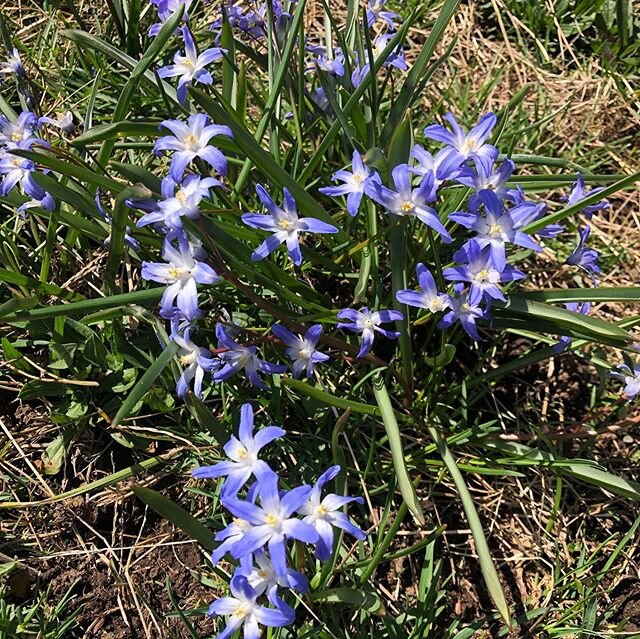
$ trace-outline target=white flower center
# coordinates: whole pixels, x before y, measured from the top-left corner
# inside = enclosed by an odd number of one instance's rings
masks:
[[[413,211],[415,207],[413,202],[409,200],[404,200],[400,208],[403,214],[407,214]]]
[[[190,353],[182,355],[179,359],[180,366],[187,366],[196,362],[198,355],[196,351],[191,351]]]
[[[249,614],[250,610],[250,608],[245,604],[240,604],[234,611],[231,616],[241,619],[245,617]]]

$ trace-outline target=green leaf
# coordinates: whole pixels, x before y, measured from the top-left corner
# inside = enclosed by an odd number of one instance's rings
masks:
[[[420,525],[424,525],[425,521],[423,513],[419,503],[415,488],[410,479],[406,463],[399,426],[382,376],[378,372],[373,379],[373,388],[388,439],[392,455],[394,469],[400,491],[408,508]]]
[[[593,303],[602,302],[640,302],[640,286],[633,286],[631,287],[606,287],[588,288],[560,289],[550,289],[538,291],[530,291],[518,293],[518,297],[534,301],[553,303],[580,301],[588,301]]]
[[[314,592],[309,595],[310,600],[316,603],[335,604],[341,604],[346,605],[364,610],[368,613],[383,616],[387,614],[385,608],[379,597],[374,592],[366,592],[362,590],[357,590],[345,587],[341,587]]]
[[[351,401],[351,400],[337,397],[299,380],[288,378],[282,378],[280,383],[284,386],[288,386],[297,392],[301,393],[328,405],[344,409],[350,408],[353,412],[371,415],[379,415],[381,414],[378,408],[374,406]]]
[[[47,475],[54,475],[60,472],[66,458],[67,448],[77,430],[76,424],[72,426],[65,428],[63,432],[50,443],[45,450],[43,457],[44,466],[44,470]]]
[[[132,412],[134,407],[143,397],[149,390],[154,382],[169,364],[179,349],[177,342],[171,340],[157,359],[149,367],[140,378],[120,407],[113,420],[111,426],[115,428],[118,425]]]
[[[61,288],[53,284],[49,284],[0,267],[0,282],[7,284],[11,284],[31,290],[38,291],[64,299],[77,300],[84,298],[81,294]],[[9,322],[14,316],[28,314],[35,311],[28,309],[24,310],[22,309],[4,314],[4,320]],[[21,303],[16,304],[20,307],[30,306],[30,303]]]
[[[484,533],[482,525],[470,493],[454,458],[445,441],[437,429],[432,424],[426,424],[430,434],[434,441],[455,485],[473,537],[480,564],[482,574],[490,596],[503,619],[510,626],[510,613],[505,597]]]
[[[582,461],[563,458],[544,451],[515,442],[500,441],[487,439],[482,441],[482,446],[508,453],[512,457],[505,462],[516,463],[522,462],[526,464],[541,465],[551,468],[561,473],[570,475],[580,480],[600,487],[615,494],[640,501],[640,483],[617,476],[605,470],[595,463],[589,460]]]
[[[541,229],[550,224],[556,223],[570,216],[578,213],[587,206],[595,204],[604,199],[622,190],[633,186],[640,178],[640,170],[636,173],[626,176],[622,179],[594,194],[589,195],[578,202],[565,208],[560,211],[548,215],[526,226],[523,231],[527,233],[533,233]]]
[[[427,365],[435,369],[442,369],[452,362],[456,353],[456,347],[452,344],[446,343],[438,354],[433,357],[425,357],[424,360]]]
[[[231,115],[232,111],[229,105],[222,106],[202,91],[196,88],[191,88],[190,92],[196,101],[217,123],[227,125],[232,130],[234,141],[240,152],[250,159],[259,170],[278,186],[288,188],[298,205],[302,213],[306,216],[318,218],[330,224],[334,223],[331,217],[314,198],[309,195],[304,188],[261,147],[244,125]],[[344,241],[350,239],[342,230],[337,236]]]
[[[496,319],[512,318],[534,331],[551,329],[561,335],[579,336],[598,342],[603,342],[622,347],[634,342],[634,337],[628,332],[616,325],[595,317],[585,315],[565,309],[534,301],[518,294],[512,294],[506,305],[496,305],[494,311]]]
[[[113,485],[121,481],[125,481],[138,474],[152,469],[168,460],[169,455],[160,455],[142,461],[133,465],[89,483],[85,484],[66,492],[41,500],[29,502],[4,502],[0,501],[0,510],[7,509],[22,509],[41,506],[62,501],[103,489]]]
[[[105,42],[96,36],[80,30],[63,30],[59,32],[65,37],[81,45],[102,53],[124,67],[132,70],[136,68],[138,61],[122,52],[116,47]],[[142,79],[148,84],[154,87],[161,85],[163,92],[179,106],[176,94],[175,89],[165,82],[159,81],[151,70],[146,70],[142,75]]]
[[[432,57],[437,46],[440,41],[447,26],[457,10],[460,0],[446,0],[425,43],[421,47],[419,55],[413,63],[401,88],[397,93],[393,106],[388,116],[380,137],[383,142],[391,137],[399,124],[403,119],[406,111],[421,94],[421,80],[425,73],[426,66]]]
[[[39,380],[30,380],[24,384],[20,390],[18,397],[25,400],[35,399],[41,397],[55,397],[64,395],[71,392],[71,386],[61,382],[47,382]]]
[[[156,491],[136,485],[132,489],[135,495],[159,514],[200,544],[204,548],[209,551],[213,550],[214,546],[214,534],[194,517],[179,505]]]
[[[61,316],[83,314],[96,311],[124,306],[131,304],[142,304],[158,300],[164,292],[163,287],[149,289],[114,295],[102,298],[93,299],[56,306],[33,309],[22,310],[7,314],[3,320],[9,322],[46,319]],[[0,269],[0,281],[2,281],[3,269]],[[38,284],[43,284],[34,280]]]
[[[171,38],[182,20],[182,11],[175,11],[173,15],[165,22],[159,32],[153,39],[147,50],[133,69],[124,87],[113,112],[112,121],[117,122],[124,119],[128,111],[130,102],[136,90],[141,79]],[[98,166],[105,166],[113,151],[114,143],[113,137],[104,141],[97,158],[96,162]]]

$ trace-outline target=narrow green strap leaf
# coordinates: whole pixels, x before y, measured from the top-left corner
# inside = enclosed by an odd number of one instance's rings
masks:
[[[108,280],[115,292],[116,288],[115,282],[118,270],[122,264],[122,260],[125,248],[125,237],[128,218],[129,208],[126,203],[126,199],[141,200],[149,196],[148,190],[144,187],[140,185],[133,185],[126,188],[117,195],[112,216],[109,250],[106,268]]]
[[[399,427],[384,380],[378,373],[373,379],[373,389],[388,439],[392,455],[394,469],[400,491],[408,508],[420,525],[425,523],[424,516],[418,500],[415,488],[410,479],[406,463]]]
[[[214,534],[199,521],[183,508],[163,495],[153,490],[137,485],[132,487],[134,494],[142,501],[163,517],[172,523],[207,550],[210,551],[214,549]]]
[[[376,594],[372,592],[366,592],[345,587],[341,587],[314,592],[309,595],[310,600],[316,603],[343,604],[358,608],[375,615],[385,615],[386,611],[382,602]]]
[[[169,457],[176,453],[172,453],[167,455],[160,455],[142,461],[133,465],[89,483],[77,487],[69,491],[41,500],[30,502],[0,502],[0,510],[5,509],[22,509],[41,506],[47,504],[59,502],[106,488],[119,482],[127,480],[136,475],[150,470],[159,465],[168,461]]]
[[[350,401],[352,400],[337,397],[314,387],[302,381],[290,378],[282,378],[281,384],[289,387],[296,391],[321,402],[328,405],[344,409],[350,408],[353,412],[371,415],[380,415],[380,410],[376,407],[371,405]]]
[[[447,0],[444,4],[427,39],[422,48],[420,53],[414,62],[402,86],[398,92],[380,137],[383,144],[390,138],[398,125],[403,119],[406,112],[416,98],[418,88],[426,67],[432,56],[447,26],[458,8],[460,0]]]
[[[154,382],[167,366],[178,351],[178,344],[172,339],[160,355],[138,380],[128,396],[124,401],[113,419],[111,426],[115,428],[118,425],[130,414],[136,404],[149,390]]]
[[[429,433],[434,441],[455,485],[472,534],[477,551],[482,574],[489,594],[500,614],[507,624],[510,624],[510,613],[487,542],[480,519],[467,486],[454,458],[445,441],[435,427],[428,424]]]
[[[112,121],[117,122],[125,118],[132,98],[143,76],[163,50],[182,20],[182,12],[177,10],[162,27],[143,56],[133,69],[120,95],[112,116]],[[115,141],[111,138],[104,141],[97,158],[97,166],[105,166],[113,151]]]
[[[536,331],[536,322],[556,326],[559,334],[564,334],[563,329],[572,330],[585,336],[590,336],[596,341],[601,338],[619,342],[623,346],[634,341],[634,337],[628,332],[616,325],[596,317],[592,317],[540,302],[535,301],[517,294],[512,294],[505,306],[495,306],[494,313],[496,318],[509,317],[531,319],[531,329]]]
[[[633,186],[640,178],[640,171],[622,178],[611,186],[605,187],[602,191],[589,195],[580,201],[557,212],[548,215],[526,226],[523,231],[527,233],[533,233],[541,229],[550,224],[556,223],[570,216],[578,213],[586,207],[597,203],[603,199],[622,190]]]
[[[635,286],[631,287],[608,287],[564,289],[549,289],[541,291],[530,291],[519,293],[518,296],[525,299],[542,302],[554,303],[578,301],[601,302],[620,302],[627,301],[636,302],[640,301],[640,286]]]
[[[157,137],[159,130],[159,122],[137,121],[128,121],[127,120],[98,125],[92,128],[75,138],[72,142],[74,146],[84,146],[104,141],[110,139],[117,139],[123,137]]]
[[[19,286],[30,290],[37,291],[63,299],[76,300],[82,300],[84,296],[78,293],[61,288],[53,284],[46,283],[36,279],[16,273],[7,269],[0,268],[0,282]],[[10,319],[14,313],[8,313],[5,317],[6,322]],[[24,312],[28,313],[34,311],[17,311],[20,313]]]
[[[538,465],[543,465],[556,471],[570,475],[585,482],[598,486],[614,494],[640,501],[640,483],[610,473],[596,465],[595,462],[574,460],[559,457],[547,452],[515,442],[487,439],[479,441],[484,447],[502,451],[509,454],[511,463],[515,464],[519,456],[523,464]]]
[[[107,297],[80,301],[62,305],[35,309],[20,310],[7,314],[4,318],[6,322],[13,321],[36,320],[68,315],[85,314],[102,310],[120,307],[130,304],[143,304],[158,300],[164,292],[164,288],[157,287],[150,289],[115,295]],[[40,286],[44,292],[62,297],[63,295],[49,291],[47,287],[53,287],[53,285],[44,285],[36,280],[20,276],[20,278],[33,282]],[[4,269],[0,269],[0,281],[10,281],[3,278]],[[14,280],[16,274],[7,272]],[[72,294],[76,297],[83,297],[78,294]],[[67,294],[66,290],[61,292]]]
[[[80,30],[63,30],[59,32],[70,40],[104,54],[108,57],[125,67],[132,70],[136,68],[138,61],[124,53],[117,48],[90,34]],[[177,98],[175,89],[165,82],[161,82],[162,89],[166,95],[179,105]],[[152,71],[148,70],[142,74],[142,79],[150,85],[156,87],[158,86],[158,80]]]
[[[89,168],[77,164],[78,158],[73,155],[74,161],[68,161],[55,156],[51,154],[39,153],[33,151],[21,150],[14,150],[12,154],[29,159],[38,164],[46,167],[62,175],[75,178],[84,184],[104,188],[118,194],[127,186],[104,175],[97,173]],[[50,149],[51,152],[61,153],[60,149]]]

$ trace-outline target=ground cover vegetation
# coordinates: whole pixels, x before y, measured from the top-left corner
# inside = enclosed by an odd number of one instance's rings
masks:
[[[634,552],[640,538],[636,395],[640,394],[638,251],[638,20],[628,3],[398,2],[113,0],[35,3],[0,9],[1,62],[0,123],[0,303],[2,360],[0,427],[0,637],[447,637],[626,637],[640,634],[640,590]]]

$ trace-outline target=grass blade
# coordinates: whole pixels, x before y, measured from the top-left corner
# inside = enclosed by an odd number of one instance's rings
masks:
[[[408,508],[420,525],[424,525],[425,521],[423,513],[418,500],[415,488],[410,479],[403,450],[402,441],[398,424],[385,383],[381,375],[377,374],[373,380],[373,387],[374,393],[386,431],[392,455],[394,469],[399,489]]]
[[[138,380],[116,414],[111,425],[113,429],[122,422],[132,411],[134,407],[138,402],[149,390],[154,382],[169,364],[178,350],[178,344],[172,339],[160,355]]]
[[[481,522],[469,491],[463,477],[449,448],[437,429],[432,424],[427,425],[430,434],[434,441],[455,485],[473,537],[477,552],[482,573],[489,594],[500,614],[507,624],[510,625],[510,613],[484,533]]]
[[[214,549],[214,534],[194,517],[180,506],[163,495],[153,490],[136,485],[131,488],[135,495],[142,501],[163,517],[172,523],[207,550],[210,551]]]

